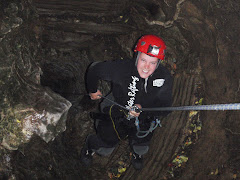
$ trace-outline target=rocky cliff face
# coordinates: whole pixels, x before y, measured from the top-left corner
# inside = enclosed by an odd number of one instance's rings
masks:
[[[8,156],[5,150],[16,150],[24,143],[28,143],[32,136],[35,134],[39,136],[46,142],[53,140],[58,134],[66,129],[66,118],[68,110],[71,106],[71,103],[51,90],[40,85],[40,75],[42,72],[40,66],[41,58],[41,46],[38,41],[32,28],[35,28],[34,21],[38,17],[31,4],[26,1],[22,2],[7,2],[2,4],[1,11],[1,45],[0,49],[1,53],[1,132],[1,158],[4,162]]]
[[[239,175],[239,111],[174,112],[162,121],[163,127],[156,130],[149,152],[145,159],[146,168],[140,172],[136,172],[129,164],[127,142],[122,142],[115,152],[109,157],[94,157],[94,166],[87,170],[79,163],[79,154],[85,138],[87,134],[94,133],[93,123],[87,113],[97,109],[97,102],[91,102],[86,95],[84,76],[86,69],[91,62],[118,59],[134,56],[132,50],[137,39],[144,34],[155,34],[161,36],[167,44],[167,51],[165,64],[171,71],[174,77],[174,106],[201,104],[234,103],[239,102],[239,70],[240,66],[239,57],[239,33],[240,25],[238,13],[240,9],[238,1],[189,1],[185,0],[145,1],[98,1],[90,0],[86,1],[42,0],[2,0],[0,8],[0,109],[1,113],[0,132],[0,178],[35,179],[68,179],[106,179],[110,176],[119,176],[123,179],[225,179],[236,179]],[[110,89],[107,83],[101,82],[100,86],[105,94]],[[122,167],[121,173],[116,171],[120,168],[119,161]]]

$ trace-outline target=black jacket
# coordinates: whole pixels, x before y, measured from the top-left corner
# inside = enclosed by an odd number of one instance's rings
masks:
[[[140,104],[143,108],[160,107],[167,107],[171,106],[172,102],[172,77],[169,71],[165,67],[160,64],[158,68],[154,72],[146,81],[139,76],[137,69],[135,65],[135,60],[121,60],[101,62],[92,64],[88,70],[87,75],[87,89],[89,93],[93,93],[97,91],[98,84],[98,80],[100,79],[112,82],[112,93],[114,97],[116,102],[122,105],[127,107],[136,104]],[[139,118],[140,120],[146,119],[147,116],[151,117],[154,116],[163,116],[168,114],[169,112],[160,111],[158,112],[142,112]]]

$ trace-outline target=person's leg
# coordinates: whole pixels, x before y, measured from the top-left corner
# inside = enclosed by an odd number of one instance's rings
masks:
[[[147,153],[149,149],[150,140],[151,140],[153,134],[151,133],[149,133],[146,137],[142,138],[139,138],[135,135],[137,134],[132,134],[129,138],[129,142],[132,152],[132,157],[131,162],[134,168],[138,170],[141,170],[143,167],[144,166],[143,161],[143,155]]]
[[[113,128],[112,123],[111,121],[105,121],[97,119],[96,118],[95,123],[97,134],[95,135],[88,135],[84,146],[82,149],[81,154],[81,161],[87,166],[89,166],[90,165],[92,161],[92,157],[94,153],[95,153],[102,156],[106,156],[111,154],[115,148],[115,147],[119,141],[119,140]]]
[[[93,152],[94,152],[99,155],[103,156],[107,156],[111,154],[115,148],[117,143],[119,142],[117,141],[113,143],[107,143],[101,139],[102,138],[97,135],[89,135],[87,139],[86,143],[88,147],[88,149],[89,149]]]
[[[131,147],[131,148],[134,152],[140,156],[142,156],[148,152],[149,148],[149,146],[150,142],[144,142],[146,143],[141,143],[137,144],[139,143],[134,143]]]

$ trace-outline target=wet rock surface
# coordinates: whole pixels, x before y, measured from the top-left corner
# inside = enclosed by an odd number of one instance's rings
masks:
[[[239,111],[233,111],[173,112],[166,118],[162,120],[163,127],[156,129],[149,153],[145,157],[146,168],[139,172],[135,171],[130,165],[128,141],[121,142],[114,152],[110,157],[104,157],[94,156],[93,165],[87,169],[79,162],[80,152],[87,134],[94,133],[93,122],[89,116],[89,112],[97,111],[99,101],[93,103],[86,94],[84,76],[87,68],[91,62],[118,59],[134,56],[132,50],[136,41],[141,35],[153,33],[162,37],[167,45],[166,66],[170,69],[174,77],[174,106],[192,105],[198,102],[205,104],[232,103],[239,102],[239,39],[240,24],[238,14],[240,9],[238,1],[175,1],[171,0],[163,1],[77,1],[13,0],[9,1],[3,0],[0,6],[0,98],[1,123],[0,142],[0,178],[25,179],[92,179],[159,179],[237,179],[240,175],[239,166]],[[105,95],[109,90],[109,84],[101,81],[100,86]]]

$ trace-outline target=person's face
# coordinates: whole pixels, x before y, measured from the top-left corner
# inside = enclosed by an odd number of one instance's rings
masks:
[[[138,72],[140,76],[140,77],[145,79],[149,77],[155,70],[157,66],[158,62],[158,58],[154,57],[152,57],[144,53],[141,53],[138,60],[137,67]]]

